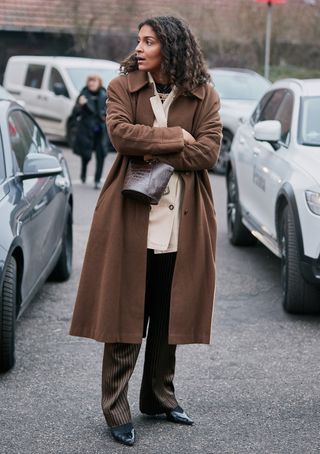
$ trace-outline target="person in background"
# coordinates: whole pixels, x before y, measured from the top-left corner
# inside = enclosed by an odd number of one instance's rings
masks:
[[[76,101],[72,114],[76,118],[77,124],[73,148],[74,153],[80,156],[82,161],[81,166],[81,173],[80,178],[83,183],[86,183],[87,173],[87,167],[92,155],[93,150],[96,154],[96,167],[94,179],[94,189],[100,189],[100,182],[103,169],[104,161],[108,151],[108,137],[105,123],[106,115],[106,91],[103,85],[102,79],[97,75],[89,75],[87,78],[86,86],[82,89]]]

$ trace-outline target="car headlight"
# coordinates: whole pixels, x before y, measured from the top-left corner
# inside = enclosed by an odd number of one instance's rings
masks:
[[[306,193],[305,194],[306,199],[309,209],[315,214],[320,215],[320,193],[308,190],[304,192]]]

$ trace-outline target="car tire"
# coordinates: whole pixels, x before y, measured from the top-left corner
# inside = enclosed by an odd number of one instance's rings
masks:
[[[289,206],[285,206],[281,216],[280,237],[281,259],[281,281],[283,293],[283,307],[288,313],[297,314],[314,314],[320,312],[319,295],[319,290],[304,280],[300,270],[300,263],[296,232],[294,219],[292,211]]]
[[[73,240],[72,223],[72,211],[70,205],[68,205],[68,210],[62,240],[62,249],[58,260],[50,276],[51,280],[59,281],[61,282],[66,280],[70,277],[72,269]]]
[[[0,372],[6,372],[14,366],[15,360],[15,334],[16,314],[17,274],[17,265],[14,258],[10,257],[8,264],[5,271],[3,283],[0,295]]]
[[[229,240],[233,245],[240,246],[248,246],[252,245],[256,243],[256,239],[245,226],[242,222],[241,207],[239,201],[238,188],[236,178],[232,167],[227,176],[227,214],[228,236]]]
[[[233,139],[233,135],[230,131],[226,130],[224,130],[222,139],[220,152],[219,157],[216,164],[215,165],[212,169],[214,173],[222,175],[225,175],[229,159],[229,157],[231,146]]]

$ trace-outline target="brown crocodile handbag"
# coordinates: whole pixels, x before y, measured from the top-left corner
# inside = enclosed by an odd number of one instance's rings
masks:
[[[173,173],[174,169],[171,165],[153,160],[149,161],[145,161],[142,159],[130,159],[128,166],[122,191],[123,195],[140,201],[147,204],[158,204],[160,199],[168,184],[170,178]]]

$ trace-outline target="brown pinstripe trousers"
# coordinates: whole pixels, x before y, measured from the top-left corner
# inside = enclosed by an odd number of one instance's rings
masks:
[[[175,408],[178,404],[175,397],[173,381],[175,368],[175,357],[176,345],[168,345],[168,333],[171,287],[176,255],[176,253],[154,254],[153,250],[147,250],[147,270],[145,312],[145,330],[149,321],[145,355],[144,368],[140,394],[140,409],[142,413],[151,414],[163,413],[167,410]],[[141,346],[140,344],[116,343],[105,343],[102,370],[102,409],[108,425],[112,427],[131,422],[131,416],[129,404],[127,398],[129,380],[133,372]]]

